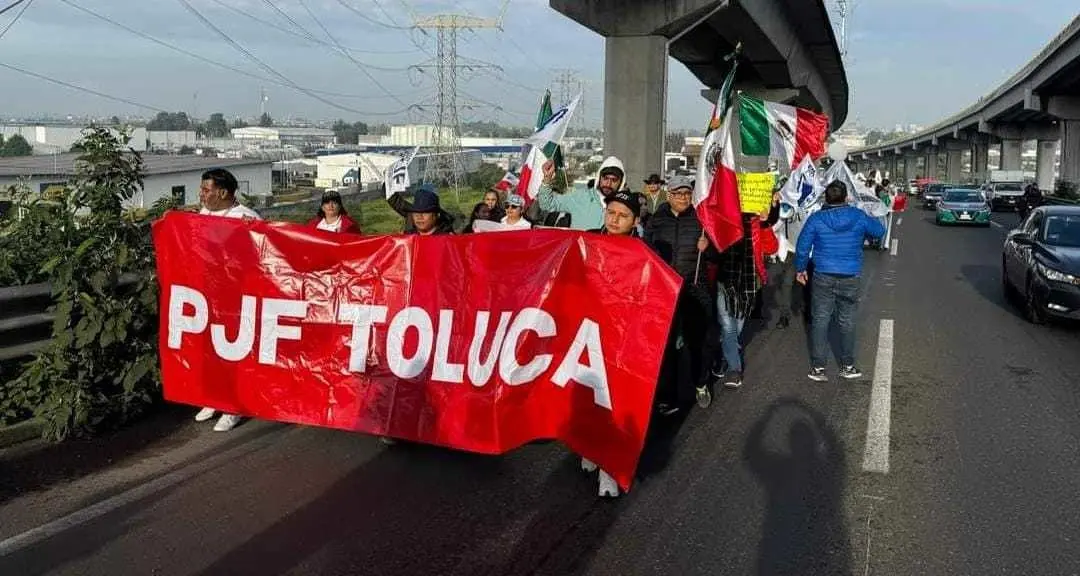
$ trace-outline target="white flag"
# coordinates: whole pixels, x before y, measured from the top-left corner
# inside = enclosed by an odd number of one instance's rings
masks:
[[[411,184],[409,174],[409,166],[421,147],[417,147],[392,164],[386,171],[384,181],[385,181],[386,197],[388,199],[395,193],[405,193]]]
[[[542,148],[546,147],[549,143],[560,144],[564,137],[574,112],[581,98],[579,93],[569,104],[553,113],[546,123],[526,140],[526,143]]]
[[[790,177],[781,189],[780,193],[783,202],[789,205],[794,209],[804,209],[815,202],[825,189],[820,180],[818,171],[809,155],[806,155],[795,170],[791,172]]]

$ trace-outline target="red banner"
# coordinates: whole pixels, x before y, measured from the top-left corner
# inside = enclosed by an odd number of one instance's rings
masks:
[[[639,240],[560,230],[538,230],[485,235],[360,237],[315,231],[284,223],[253,222],[172,212],[153,226],[160,286],[160,351],[166,399],[271,420],[359,431],[495,455],[537,439],[557,438],[610,473],[625,489],[630,484],[644,441],[659,369],[681,280]]]

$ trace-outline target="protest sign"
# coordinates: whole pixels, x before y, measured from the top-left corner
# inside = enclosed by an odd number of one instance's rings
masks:
[[[765,173],[737,173],[740,202],[742,212],[757,214],[769,208],[771,204],[776,178],[774,173],[769,172]]]
[[[499,454],[536,439],[555,438],[606,469],[625,489],[632,479],[648,427],[657,377],[681,281],[641,240],[567,231],[453,236],[324,236],[292,224],[244,221],[173,212],[152,226],[160,287],[160,353],[165,399],[266,419],[365,432],[483,453]]]

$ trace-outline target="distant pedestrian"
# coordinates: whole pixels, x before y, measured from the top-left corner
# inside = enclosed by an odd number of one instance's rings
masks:
[[[309,222],[307,226],[320,230],[332,232],[339,232],[355,234],[363,234],[360,226],[350,218],[347,211],[343,205],[341,195],[336,191],[328,190],[323,193],[320,207],[314,219]]]
[[[840,378],[856,379],[862,376],[855,359],[855,328],[863,258],[863,246],[866,238],[880,239],[887,233],[883,224],[856,206],[847,204],[847,187],[841,182],[833,182],[825,188],[825,207],[809,217],[798,239],[796,254],[797,280],[804,285],[808,282],[807,265],[812,252],[814,263],[814,270],[811,294],[811,367],[808,378],[820,382],[827,381],[828,333],[832,318],[836,318],[840,333]]]
[[[667,193],[663,187],[668,183],[658,174],[654,173],[644,180],[644,189],[643,189],[641,225],[643,228],[648,226],[648,223],[651,218],[668,200]]]
[[[505,215],[502,205],[502,196],[501,192],[495,189],[489,189],[484,195],[483,202],[488,208],[490,212],[490,219],[497,222],[501,220]]]
[[[252,209],[240,204],[236,196],[238,185],[237,180],[233,174],[227,170],[220,168],[207,171],[202,174],[199,195],[201,208],[199,213],[205,215],[248,220],[261,220],[260,215]],[[218,420],[213,429],[218,432],[227,432],[234,428],[242,420],[240,415],[224,413]],[[203,422],[212,418],[217,412],[214,408],[204,407],[195,416],[196,422]]]

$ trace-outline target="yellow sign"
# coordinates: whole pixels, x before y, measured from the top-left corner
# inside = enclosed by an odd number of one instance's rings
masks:
[[[776,177],[774,173],[769,172],[765,173],[741,173],[737,174],[739,194],[742,213],[759,214],[771,206]]]

